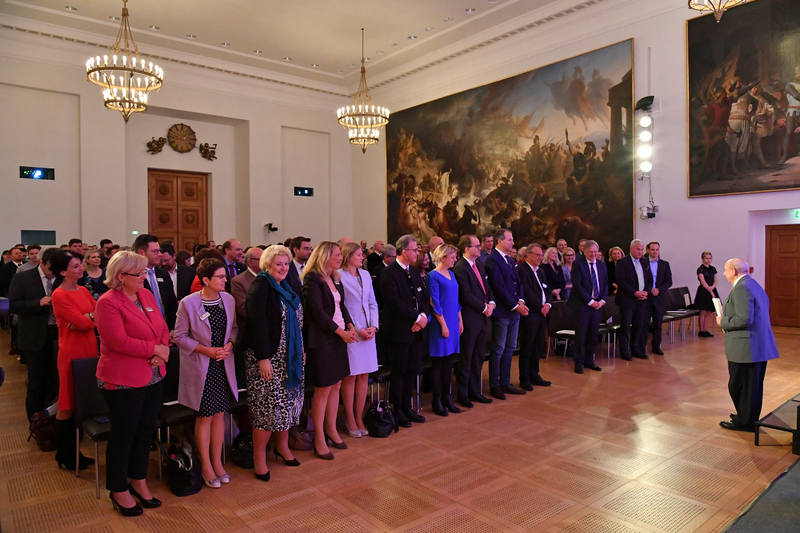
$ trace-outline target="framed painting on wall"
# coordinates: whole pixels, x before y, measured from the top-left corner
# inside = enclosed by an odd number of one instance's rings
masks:
[[[632,240],[634,219],[633,128],[633,40],[629,40],[395,113],[387,127],[387,184],[388,230],[390,243],[405,233],[426,241],[435,234],[454,244],[464,233],[482,235],[502,227],[511,229],[518,245],[536,242],[550,246],[563,237],[575,250],[581,238],[596,239],[603,249]]]
[[[800,8],[799,0],[757,0],[727,11],[719,24],[713,16],[703,16],[687,21],[688,85],[689,98],[688,121],[689,148],[688,173],[688,197],[800,189]]]

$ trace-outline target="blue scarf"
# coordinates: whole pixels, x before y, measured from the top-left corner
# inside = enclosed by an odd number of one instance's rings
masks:
[[[285,324],[285,335],[287,346],[287,388],[292,389],[302,385],[303,352],[302,341],[302,334],[297,315],[297,311],[300,305],[300,298],[291,288],[285,279],[279,284],[275,279],[265,271],[261,271],[257,276],[266,278],[272,288],[276,291],[287,308]]]

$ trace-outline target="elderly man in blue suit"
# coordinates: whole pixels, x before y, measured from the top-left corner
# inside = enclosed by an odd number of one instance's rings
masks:
[[[584,247],[584,256],[574,263],[571,273],[573,287],[568,298],[568,306],[572,313],[575,323],[574,357],[574,373],[583,374],[585,368],[596,371],[602,370],[595,362],[595,352],[598,341],[598,335],[602,312],[608,290],[608,278],[605,263],[598,258],[599,252],[599,246],[594,240],[587,240]]]
[[[720,421],[720,426],[726,429],[740,431],[754,431],[754,424],[760,417],[763,398],[763,384],[768,360],[774,359],[779,357],[769,318],[769,299],[762,287],[749,274],[749,267],[743,259],[733,258],[725,264],[724,276],[734,286],[723,306],[723,316],[717,318],[717,323],[725,333],[725,352],[728,360],[729,378],[729,392],[736,410],[731,416],[731,420]]]

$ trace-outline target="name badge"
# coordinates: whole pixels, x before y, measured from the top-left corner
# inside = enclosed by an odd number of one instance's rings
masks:
[[[145,307],[145,310],[149,312],[153,312],[153,308],[149,307]]]
[[[207,319],[210,315],[210,313],[208,312],[206,312],[202,315],[201,315],[200,319],[203,320]]]
[[[419,286],[417,289],[418,292],[421,292],[422,290],[421,286],[420,288]]]
[[[163,278],[156,278],[157,282],[162,283],[164,282]]]

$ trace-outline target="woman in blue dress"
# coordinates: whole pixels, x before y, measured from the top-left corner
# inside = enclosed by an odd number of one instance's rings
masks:
[[[429,350],[432,361],[433,382],[432,386],[433,396],[433,412],[440,416],[448,416],[448,411],[458,413],[462,411],[453,403],[450,393],[452,377],[452,355],[459,353],[459,341],[463,326],[458,296],[458,284],[451,270],[457,259],[457,248],[448,244],[441,244],[434,252],[434,261],[437,266],[428,276],[428,284],[435,321],[432,319],[429,334]]]

